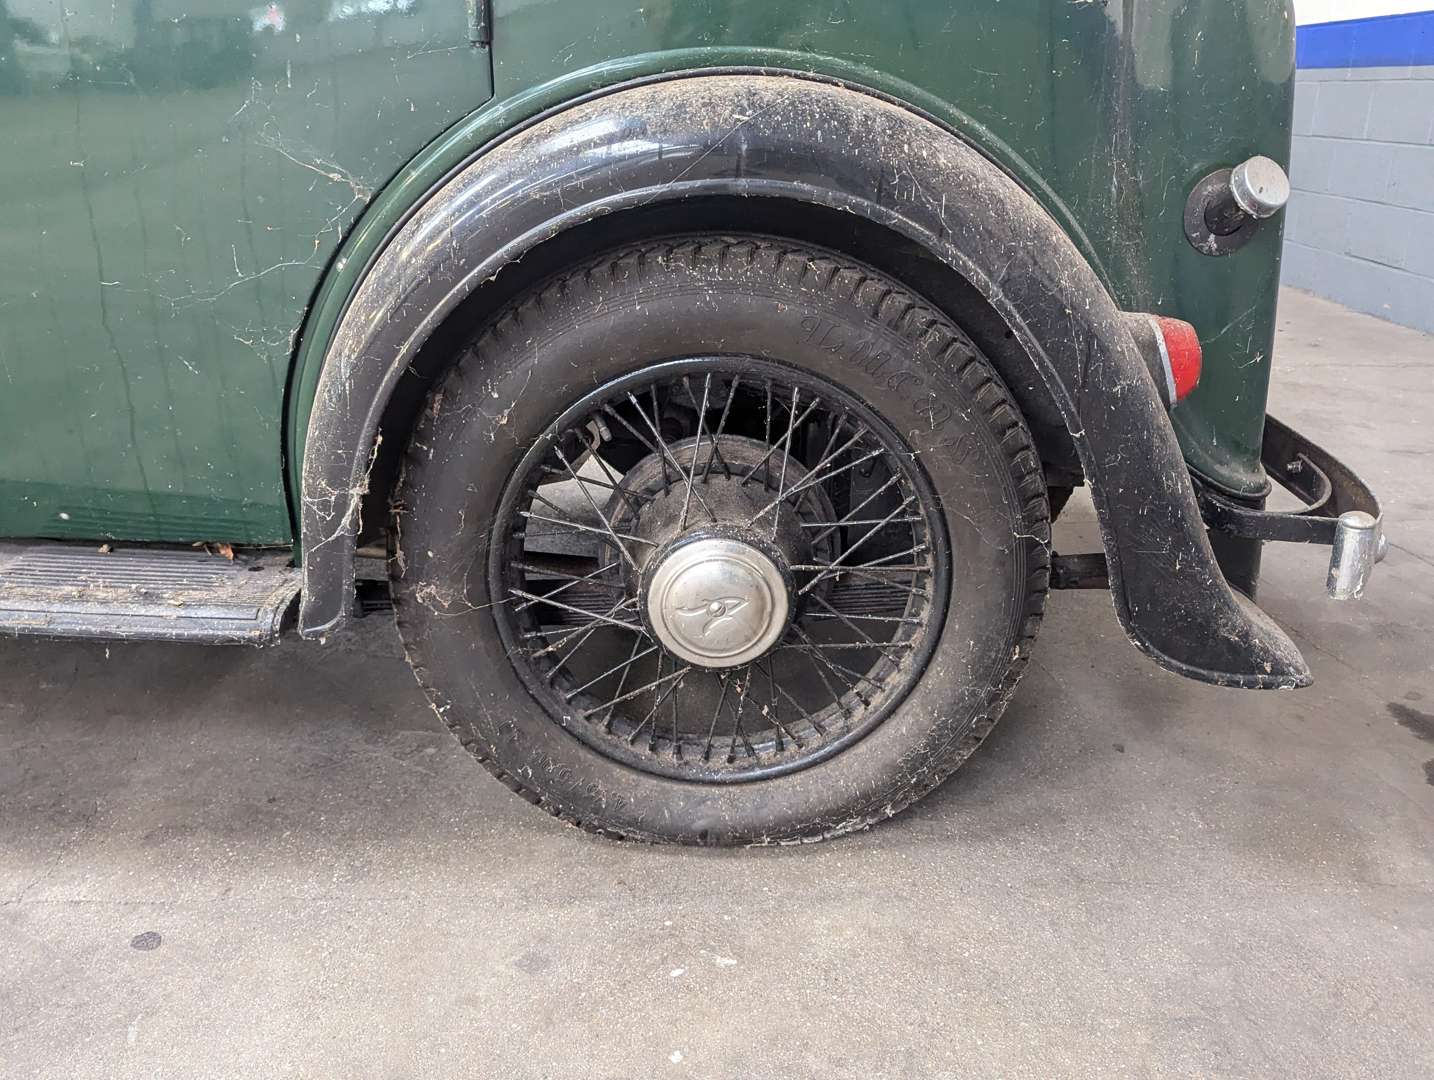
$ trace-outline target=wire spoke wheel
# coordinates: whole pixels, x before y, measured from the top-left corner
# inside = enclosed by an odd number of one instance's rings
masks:
[[[919,677],[942,626],[949,592],[948,544],[932,488],[902,438],[880,417],[847,391],[812,374],[750,357],[703,357],[657,364],[606,385],[569,408],[543,432],[513,474],[494,526],[489,570],[496,617],[513,665],[550,718],[598,751],[633,767],[675,779],[710,782],[751,780],[796,770],[832,755],[867,733],[896,707]]]
[[[971,755],[998,719],[1027,660],[1047,591],[1049,522],[1045,478],[1027,425],[992,365],[955,321],[885,274],[826,249],[763,236],[696,234],[634,242],[594,256],[521,294],[477,328],[433,390],[412,434],[395,500],[391,534],[396,619],[408,658],[434,709],[479,763],[536,806],[580,827],[626,838],[696,844],[793,842],[827,838],[891,817],[940,783]]]

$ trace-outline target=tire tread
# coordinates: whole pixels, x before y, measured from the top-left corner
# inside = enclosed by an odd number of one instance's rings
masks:
[[[787,845],[817,842],[864,829],[897,815],[942,784],[974,753],[998,722],[1027,666],[1042,618],[1050,580],[1049,509],[1045,478],[1033,440],[1016,403],[992,367],[982,360],[963,334],[949,332],[949,319],[891,280],[839,255],[795,248],[773,239],[723,236],[640,244],[619,249],[549,280],[496,318],[459,357],[432,393],[443,396],[482,376],[484,357],[501,351],[500,343],[509,335],[517,336],[527,314],[541,315],[545,308],[568,299],[576,283],[591,290],[597,274],[616,282],[620,263],[630,259],[637,280],[649,279],[653,263],[678,262],[698,271],[709,257],[717,273],[744,248],[749,266],[766,260],[773,278],[782,278],[790,261],[800,259],[799,279],[806,285],[816,276],[821,288],[905,336],[916,347],[926,342],[933,357],[961,359],[952,374],[972,393],[1004,447],[1016,490],[1023,497],[1024,557],[1029,570],[1020,606],[1021,623],[1011,661],[1001,679],[989,689],[973,723],[949,744],[929,754],[930,765],[893,798],[884,797],[836,823],[810,823],[807,827],[762,839],[761,844]],[[411,618],[412,607],[400,586],[393,590],[395,616],[406,659],[432,707],[477,762],[510,790],[538,808],[585,832],[613,839],[666,840],[598,823],[525,783],[499,764],[493,750],[448,720],[444,696],[429,675]],[[418,450],[432,410],[427,408],[402,461],[403,471],[426,464]],[[391,558],[391,574],[401,581],[404,568]],[[395,514],[406,485],[397,484]],[[701,843],[705,837],[693,835],[686,842]],[[875,298],[863,303],[869,289]]]

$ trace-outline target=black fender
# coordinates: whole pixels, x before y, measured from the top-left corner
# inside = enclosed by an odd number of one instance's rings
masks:
[[[306,637],[327,634],[348,616],[358,518],[380,419],[396,382],[425,339],[468,294],[543,241],[595,216],[654,203],[710,194],[801,200],[863,216],[920,244],[980,291],[1033,359],[1074,440],[1098,511],[1116,616],[1134,644],[1167,669],[1207,682],[1253,688],[1306,686],[1311,676],[1298,650],[1279,627],[1229,588],[1214,559],[1184,459],[1156,387],[1113,299],[1065,233],[1028,193],[969,144],[907,107],[857,90],[786,74],[700,74],[630,87],[573,105],[490,147],[432,194],[389,241],[355,292],[326,354],[308,427],[300,497],[304,588],[300,625]]]

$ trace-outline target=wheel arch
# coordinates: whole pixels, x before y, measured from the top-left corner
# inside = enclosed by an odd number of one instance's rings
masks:
[[[1110,282],[1097,250],[1078,219],[1042,175],[992,131],[958,107],[904,80],[836,57],[771,49],[716,50],[702,49],[633,56],[582,69],[479,108],[428,145],[379,191],[345,238],[315,290],[295,341],[294,358],[286,388],[284,448],[292,514],[297,524],[300,517],[301,469],[318,381],[348,308],[378,257],[417,210],[446,189],[449,182],[495,148],[534,125],[581,104],[641,86],[718,75],[752,75],[794,79],[822,85],[847,87],[918,113],[974,147],[1027,190],[1052,215],[1104,283]],[[532,252],[505,269],[505,277],[516,276],[531,259]]]
[[[401,378],[436,331],[481,286],[519,278],[504,270],[574,230],[609,216],[719,197],[752,206],[777,198],[861,220],[907,240],[980,295],[1039,374],[1040,388],[1029,396],[1057,414],[1093,488],[1109,563],[1115,610],[1132,641],[1164,666],[1205,681],[1244,686],[1292,686],[1309,681],[1303,662],[1283,631],[1233,596],[1214,563],[1175,436],[1153,383],[1104,285],[1069,237],[1029,194],[965,142],[910,109],[848,88],[766,74],[723,74],[638,86],[567,109],[506,140],[454,176],[418,209],[375,259],[338,325],[318,379],[299,480],[305,586],[301,628],[309,636],[327,633],[345,618],[360,512],[375,461],[376,441]]]
[[[383,436],[372,461],[359,520],[359,546],[381,545],[387,525],[386,505],[394,487],[404,449],[428,395],[467,337],[519,295],[594,253],[635,242],[702,233],[723,233],[769,237],[827,249],[869,265],[898,280],[956,321],[997,369],[1032,430],[1042,463],[1053,483],[1074,484],[1081,479],[1080,458],[1058,408],[1035,365],[989,303],[956,272],[899,233],[875,222],[811,203],[781,198],[708,197],[611,214],[577,225],[537,245],[497,277],[480,285],[436,327],[434,333],[421,345],[385,405],[378,427]]]

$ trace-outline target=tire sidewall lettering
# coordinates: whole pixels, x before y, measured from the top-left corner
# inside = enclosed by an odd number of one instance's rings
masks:
[[[872,336],[854,334],[831,318],[812,313],[801,315],[799,323],[803,342],[816,347],[842,361],[847,367],[864,375],[872,386],[904,394],[910,412],[920,420],[919,427],[911,430],[930,436],[940,433],[959,411],[947,398],[929,385],[927,377],[895,361],[890,351]],[[952,433],[948,438],[931,446],[932,451],[960,448],[962,462],[973,450],[966,433]]]

